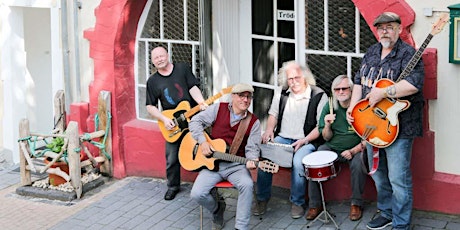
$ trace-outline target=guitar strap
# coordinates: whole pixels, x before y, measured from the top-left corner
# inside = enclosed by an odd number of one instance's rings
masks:
[[[376,171],[378,169],[379,161],[379,148],[378,148],[374,146],[372,148],[373,155],[373,159],[372,162],[373,160],[372,168],[368,174],[371,175],[373,175]]]
[[[241,121],[235,136],[230,147],[229,153],[235,156],[241,144],[250,122],[253,114],[248,111],[248,115],[243,119]]]

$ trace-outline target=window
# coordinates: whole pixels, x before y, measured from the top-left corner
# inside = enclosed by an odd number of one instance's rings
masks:
[[[137,40],[137,59],[136,98],[137,104],[138,118],[143,119],[152,119],[148,113],[145,106],[146,88],[147,79],[156,71],[151,61],[150,53],[152,49],[158,46],[163,46],[168,50],[172,62],[182,62],[189,63],[192,70],[196,77],[200,79],[201,85],[203,85],[203,79],[200,75],[200,48],[201,44],[200,37],[198,0],[152,0],[147,3],[140,21],[140,29]]]
[[[254,108],[254,112],[261,120],[264,125],[273,94],[273,90],[277,85],[277,72],[282,63],[289,60],[305,61],[316,77],[317,85],[326,91],[330,96],[330,84],[335,77],[342,74],[346,74],[353,77],[354,73],[358,70],[362,58],[368,47],[377,42],[372,32],[364,19],[351,1],[347,0],[304,0],[304,2],[275,0],[271,1],[252,0],[252,27],[253,83],[256,87]],[[293,21],[279,19],[279,11],[288,12],[293,11],[295,20]],[[304,27],[299,27],[299,23],[305,23]],[[298,27],[305,31],[297,31]]]

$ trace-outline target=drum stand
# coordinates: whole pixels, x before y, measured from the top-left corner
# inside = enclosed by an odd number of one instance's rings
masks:
[[[309,228],[315,221],[319,220],[324,223],[329,223],[329,219],[335,224],[336,229],[340,229],[339,228],[337,224],[329,212],[327,211],[324,199],[323,190],[321,181],[316,181],[319,183],[321,194],[323,210],[315,219],[308,223],[309,224],[305,227]],[[324,219],[321,219],[321,218],[324,214]],[[329,218],[328,220],[328,216]]]

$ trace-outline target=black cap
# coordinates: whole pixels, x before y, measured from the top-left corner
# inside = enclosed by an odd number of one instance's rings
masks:
[[[373,26],[377,26],[379,24],[386,23],[395,22],[399,24],[401,24],[401,20],[399,16],[395,13],[391,12],[385,12],[381,14],[374,20],[373,25]]]

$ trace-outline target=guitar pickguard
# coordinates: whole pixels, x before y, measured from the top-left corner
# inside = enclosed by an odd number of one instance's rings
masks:
[[[392,126],[396,126],[398,123],[398,113],[403,110],[407,108],[409,105],[409,103],[402,101],[396,101],[395,104],[387,109],[387,118]]]

